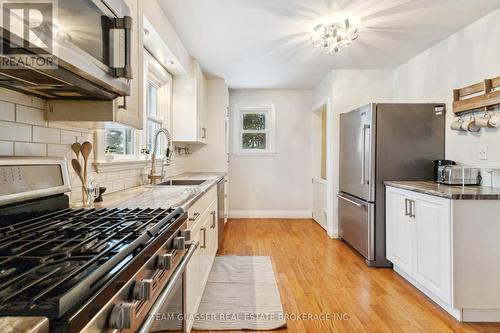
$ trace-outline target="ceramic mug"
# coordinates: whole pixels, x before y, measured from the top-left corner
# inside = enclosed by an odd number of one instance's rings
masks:
[[[461,131],[462,129],[462,124],[463,120],[461,118],[457,118],[451,123],[450,127],[452,130]]]
[[[489,118],[489,124],[491,127],[495,127],[500,128],[500,115],[496,114],[498,115],[494,115]]]
[[[476,125],[475,119],[472,115],[468,120],[464,120],[462,124],[461,125],[462,129],[471,132],[478,132],[480,129],[480,127]]]
[[[491,117],[489,114],[484,114],[484,116],[476,118],[475,120],[475,124],[480,127],[490,127],[490,125],[489,121]]]

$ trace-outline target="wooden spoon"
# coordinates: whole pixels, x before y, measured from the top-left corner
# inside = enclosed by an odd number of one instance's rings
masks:
[[[77,161],[79,159],[79,155],[80,153],[81,147],[80,143],[76,142],[71,145],[71,148],[75,154],[76,156]]]
[[[84,179],[82,173],[82,168],[78,160],[76,159],[72,159],[71,162],[73,168],[77,175],[80,179],[82,183],[82,186],[85,187],[85,184]]]
[[[87,179],[87,162],[92,150],[92,145],[90,142],[86,141],[81,145],[81,149],[80,150],[84,160],[84,171],[83,175],[85,182]]]

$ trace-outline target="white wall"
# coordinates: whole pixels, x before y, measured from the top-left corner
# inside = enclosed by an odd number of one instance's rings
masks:
[[[446,157],[460,163],[484,166],[500,166],[500,150],[497,146],[500,138],[500,131],[496,129],[484,129],[479,133],[464,133],[449,130],[449,125],[453,118],[452,109],[453,89],[476,83],[500,75],[500,10],[496,10],[398,67],[392,70],[339,70],[330,72],[314,89],[313,105],[319,105],[330,98],[333,117],[332,131],[334,136],[333,145],[333,192],[338,193],[338,136],[339,114],[369,102],[447,102]],[[337,200],[334,200],[334,210],[329,232],[333,237],[337,235],[338,223]],[[481,161],[478,157],[478,145],[488,145],[488,161]],[[496,174],[494,186],[500,187],[500,175]],[[489,177],[484,177],[485,184],[489,184]]]
[[[394,70],[394,99],[398,102],[447,102],[446,158],[465,164],[470,164],[484,166],[500,166],[500,150],[498,146],[500,139],[500,129],[484,129],[477,133],[457,132],[449,129],[450,123],[453,119],[452,107],[453,89],[480,82],[485,79],[500,76],[500,10],[496,10],[409,61]],[[489,158],[486,162],[478,159],[478,145],[487,145]],[[495,185],[500,186],[500,182]]]
[[[329,151],[332,157],[329,167],[329,179],[333,179],[333,184],[326,189],[331,192],[326,195],[328,201],[331,205],[327,210],[327,228],[328,232],[331,237],[338,237],[338,213],[337,200],[335,196],[339,189],[339,117],[341,113],[347,112],[359,106],[372,102],[387,102],[392,100],[392,70],[337,70],[331,72],[318,84],[313,93],[313,103],[316,107],[313,110],[325,103],[328,99],[330,102],[330,109],[329,136],[332,140]],[[310,117],[315,117],[311,113]]]
[[[311,217],[312,205],[311,165],[310,160],[310,123],[311,119],[309,115],[312,93],[308,91],[230,90],[230,106],[233,112],[235,103],[274,103],[276,115],[276,156],[251,156],[231,155],[229,172],[230,178],[230,197],[229,204],[231,217]]]

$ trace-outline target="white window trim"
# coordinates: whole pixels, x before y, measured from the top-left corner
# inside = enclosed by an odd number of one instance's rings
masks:
[[[113,127],[127,129],[131,129],[129,127],[121,125],[117,123],[105,123],[103,128],[99,128],[94,132],[96,133],[95,138],[97,154],[97,162],[105,163],[105,153],[106,145],[105,132],[107,128]],[[113,161],[132,161],[140,159],[139,154],[139,142],[140,137],[137,130],[132,129],[133,137],[134,137],[133,146],[133,154],[113,154]]]
[[[234,105],[233,112],[233,134],[233,155],[250,156],[271,156],[276,154],[275,139],[276,134],[275,119],[275,108],[273,103],[238,103]],[[266,113],[266,150],[258,149],[242,149],[241,144],[242,144],[241,140],[243,132],[242,125],[242,115],[246,113]]]
[[[143,101],[144,105],[144,127],[142,134],[141,149],[146,148],[147,138],[147,122],[149,119],[161,123],[161,127],[168,129],[172,134],[172,111],[172,95],[173,81],[172,77],[149,52],[145,51],[144,58],[144,75],[145,79],[144,84],[144,97]],[[158,92],[159,94],[157,102],[160,110],[163,110],[163,114],[158,117],[152,117],[147,114],[147,81],[152,81],[158,88]],[[149,155],[152,156],[152,151]]]
[[[143,130],[138,130],[132,129],[134,134],[134,154],[122,155],[113,155],[113,161],[105,161],[105,131],[108,124],[96,129],[95,134],[96,165],[98,164],[102,170],[106,167],[107,163],[111,166],[119,164],[128,164],[132,165],[135,161],[139,165],[143,165],[145,159],[141,158],[140,150],[146,147],[147,137],[146,120],[147,122],[146,98],[147,80],[153,75],[155,82],[159,82],[161,86],[159,92],[160,94],[158,102],[161,108],[163,108],[165,113],[161,118],[162,122],[162,126],[172,132],[172,84],[173,80],[171,74],[156,61],[156,59],[144,48],[144,67],[143,98],[143,117],[144,126]],[[121,126],[116,123],[109,123],[109,125],[115,126]],[[165,83],[170,83],[170,85],[165,85]]]

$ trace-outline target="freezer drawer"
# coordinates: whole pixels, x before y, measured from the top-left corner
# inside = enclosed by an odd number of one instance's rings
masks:
[[[374,203],[364,201],[344,193],[340,193],[337,195],[339,202],[339,231],[340,237],[348,243],[364,257],[368,260],[374,260]]]

